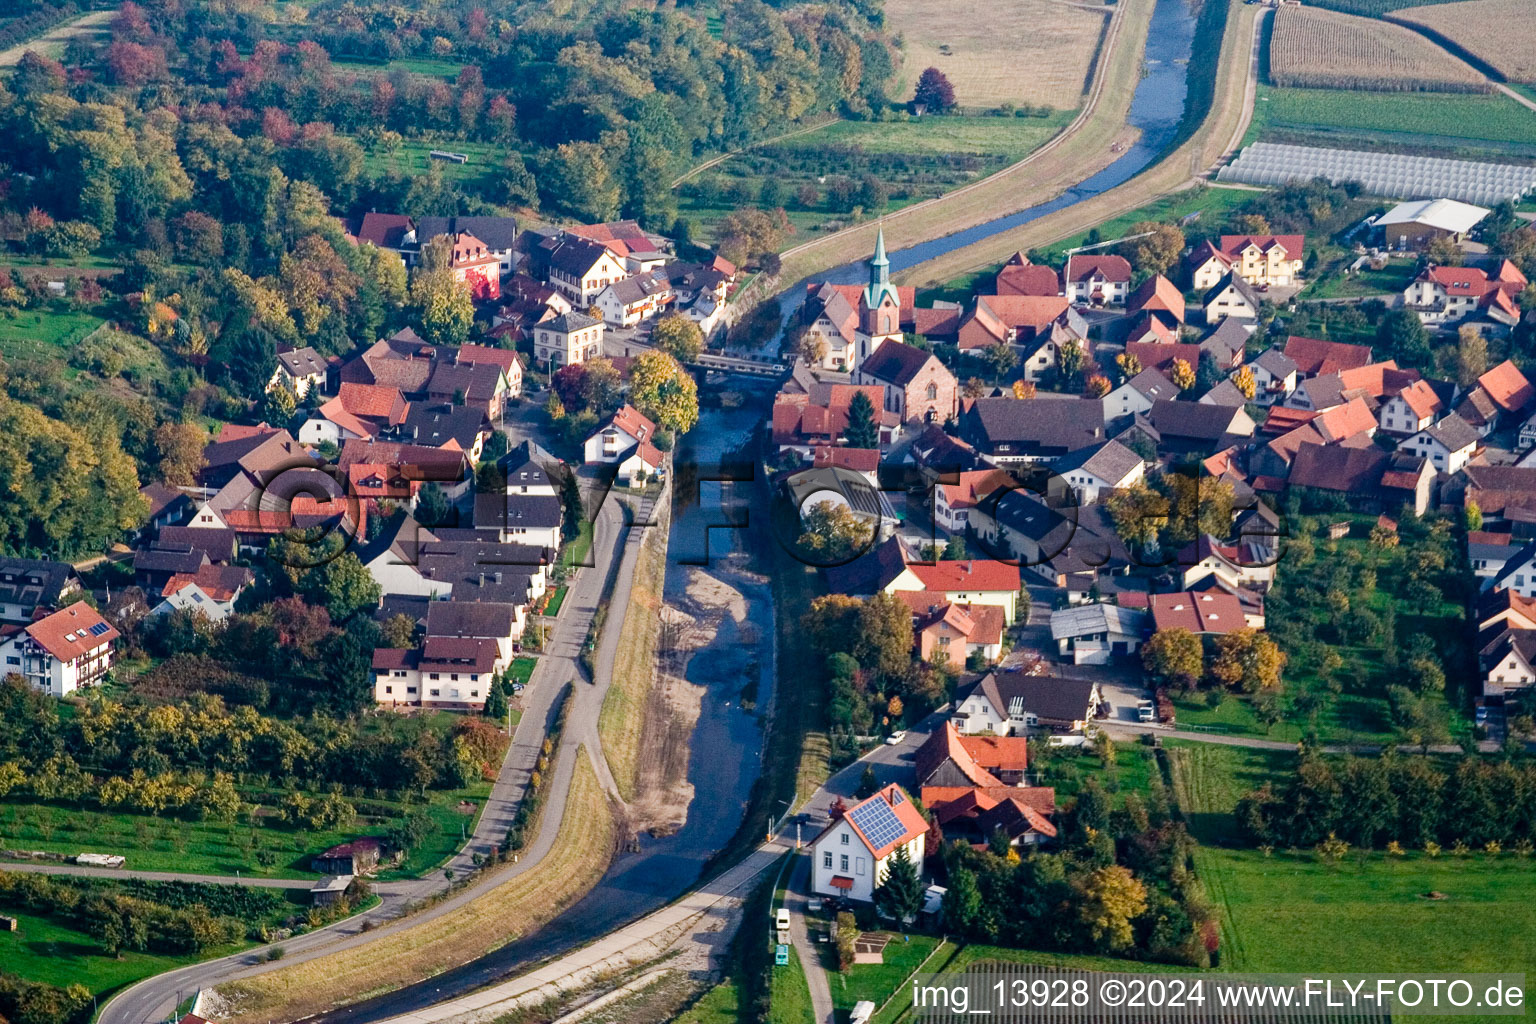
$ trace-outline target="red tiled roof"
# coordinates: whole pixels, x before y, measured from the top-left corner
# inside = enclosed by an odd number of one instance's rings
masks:
[[[655,436],[655,424],[647,418],[631,405],[626,404],[614,412],[610,423],[638,440],[649,440]]]
[[[942,483],[938,485],[942,490],[950,508],[970,508],[978,504],[980,500],[998,488],[1013,485],[1013,478],[1003,469],[988,469],[958,472],[955,483]]]
[[[269,434],[278,433],[279,429],[264,423],[254,425],[240,425],[229,423],[223,424],[219,433],[214,439],[214,443],[220,443],[243,440],[250,438],[263,437]]]
[[[383,248],[399,248],[403,243],[403,236],[415,228],[411,218],[405,215],[370,212],[365,214],[355,235],[359,242],[367,242]]]
[[[845,819],[874,857],[879,860],[898,847],[925,833],[928,827],[927,823],[899,785],[892,784],[885,787],[871,797],[849,809]],[[856,809],[876,800],[886,801],[906,831],[877,848],[853,820]]]
[[[978,316],[988,312],[1005,326],[1011,328],[1031,327],[1037,331],[1044,329],[1065,313],[1070,303],[1064,296],[1016,295],[976,296]]]
[[[1135,356],[1143,369],[1155,369],[1166,375],[1166,370],[1175,359],[1184,359],[1193,370],[1199,365],[1200,348],[1199,344],[1146,342],[1131,342],[1126,345],[1126,354]]]
[[[1132,313],[1143,311],[1167,312],[1181,323],[1185,320],[1185,304],[1183,296],[1177,287],[1163,275],[1159,274],[1148,279],[1136,289],[1127,303],[1127,310]]]
[[[998,295],[1039,296],[1057,296],[1060,290],[1060,281],[1055,270],[1047,265],[1007,265],[996,274],[995,289]]]
[[[59,661],[69,662],[117,639],[120,635],[94,608],[82,601],[59,610],[25,627],[26,633]]]
[[[1312,376],[1339,372],[1364,366],[1371,362],[1372,354],[1369,346],[1345,344],[1298,336],[1288,336],[1283,353],[1294,362],[1302,376]]]
[[[1240,599],[1230,594],[1212,591],[1153,594],[1149,602],[1156,630],[1183,628],[1195,633],[1224,633],[1246,627]]]
[[[660,467],[664,459],[663,453],[648,441],[642,441],[636,446],[634,454],[652,468]]]
[[[370,419],[385,419],[393,425],[406,419],[406,401],[397,388],[373,384],[356,384],[347,380],[336,392],[336,400],[354,416],[366,416]]]
[[[1434,390],[1427,381],[1420,379],[1403,389],[1397,397],[1403,400],[1415,417],[1421,419],[1431,416],[1442,408],[1443,404]]]
[[[909,563],[907,567],[923,584],[927,591],[938,593],[958,591],[993,592],[1017,592],[1021,585],[1018,565],[994,560],[966,559],[933,562],[926,564],[918,562]]]
[[[880,449],[860,449],[827,445],[818,445],[812,448],[813,466],[820,468],[838,467],[860,472],[876,472],[880,463]]]
[[[1064,269],[1070,282],[1084,282],[1096,274],[1110,282],[1118,283],[1123,282],[1128,283],[1132,276],[1132,268],[1128,260],[1118,255],[1090,255],[1070,255]]]
[[[193,583],[212,600],[226,602],[234,599],[238,592],[254,578],[251,571],[244,567],[207,564],[200,567],[196,573],[178,573],[173,575],[162,590],[162,597],[169,597]]]
[[[915,753],[914,758],[917,779],[921,782],[928,780],[943,764],[950,763],[974,786],[999,786],[1003,783],[977,762],[963,743],[962,738],[952,720],[946,719],[928,738]]]
[[[1536,394],[1530,383],[1513,362],[1506,360],[1477,379],[1478,383],[1498,407],[1506,412],[1517,412],[1523,409]]]
[[[1304,248],[1304,235],[1293,234],[1289,235],[1222,235],[1219,250],[1230,259],[1234,259],[1251,243],[1256,245],[1265,252],[1277,245],[1283,249],[1288,259],[1301,259]]]
[[[460,363],[479,364],[488,363],[500,367],[510,381],[520,373],[520,362],[517,353],[513,350],[470,344],[459,346],[457,357]]]
[[[961,744],[977,764],[990,771],[1027,771],[1027,752],[1028,738],[1023,736],[995,736],[976,735],[960,737]]]

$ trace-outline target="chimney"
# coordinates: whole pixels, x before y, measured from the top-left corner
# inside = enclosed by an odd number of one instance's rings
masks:
[[[502,584],[502,574],[499,570],[493,574],[495,584]]]

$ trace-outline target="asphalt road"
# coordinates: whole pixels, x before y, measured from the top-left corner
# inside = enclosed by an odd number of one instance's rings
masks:
[[[383,902],[372,910],[319,930],[283,940],[284,959],[269,964],[264,947],[157,975],[120,992],[101,1009],[99,1024],[144,1024],[165,1020],[185,994],[372,941],[405,927],[449,913],[475,897],[531,868],[553,846],[580,743],[594,744],[601,695],[592,684],[576,682],[578,699],[564,734],[544,819],[547,824],[516,864],[503,867],[421,913],[401,919],[411,905],[447,890],[450,884],[441,869],[424,879],[376,886]],[[596,520],[593,552],[599,567],[581,570],[572,584],[546,649],[523,694],[524,713],[473,836],[446,866],[461,878],[474,870],[473,857],[494,849],[506,833],[539,754],[557,696],[566,683],[581,676],[578,659],[598,604],[610,604],[609,622],[621,622],[629,593],[627,584],[609,600],[605,598],[606,568],[617,558],[624,533],[621,512],[616,502],[605,502]],[[610,672],[617,627],[603,631]],[[596,756],[607,785],[606,764]]]

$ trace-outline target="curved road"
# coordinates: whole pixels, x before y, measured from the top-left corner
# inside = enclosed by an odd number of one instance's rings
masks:
[[[442,895],[452,887],[441,869],[428,878],[376,885],[382,901],[376,908],[327,927],[282,941],[283,960],[270,963],[265,959],[270,945],[150,977],[114,996],[101,1010],[98,1024],[145,1024],[166,1019],[184,994],[354,946],[452,911],[491,888],[501,885],[535,865],[554,844],[579,744],[586,743],[602,782],[612,792],[612,781],[598,747],[596,721],[606,687],[584,683],[578,659],[598,605],[608,603],[611,628],[603,631],[598,678],[607,681],[630,588],[620,579],[610,602],[603,593],[610,566],[615,565],[626,530],[617,501],[605,501],[594,523],[593,565],[580,570],[571,586],[552,634],[523,694],[524,713],[473,835],[446,866],[460,879],[475,875],[474,857],[494,851],[505,836],[537,759],[560,690],[573,679],[576,690],[539,834],[516,863],[475,878],[456,893],[416,915],[403,916],[420,901]],[[626,568],[632,569],[632,558],[625,557]],[[285,884],[276,879],[261,883]]]

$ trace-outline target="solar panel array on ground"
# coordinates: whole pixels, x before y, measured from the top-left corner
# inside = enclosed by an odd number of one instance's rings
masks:
[[[1218,181],[1258,185],[1280,185],[1325,178],[1336,184],[1351,181],[1359,182],[1370,195],[1407,199],[1445,198],[1487,205],[1518,199],[1536,187],[1536,166],[1519,165],[1260,142],[1247,146],[1231,164],[1219,170]]]

